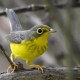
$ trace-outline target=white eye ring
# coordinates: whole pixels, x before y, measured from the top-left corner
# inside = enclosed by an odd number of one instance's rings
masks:
[[[40,28],[38,28],[37,31],[38,34],[42,34],[43,32],[44,31]]]

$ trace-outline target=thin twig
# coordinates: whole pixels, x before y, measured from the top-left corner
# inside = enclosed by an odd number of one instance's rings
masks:
[[[13,66],[12,65],[13,63],[7,54],[7,53],[1,44],[0,43],[0,48],[7,59],[11,66],[12,68]]]
[[[14,8],[13,10],[17,13],[22,13],[28,11],[33,11],[46,10],[47,8],[47,6],[45,5],[39,5],[41,4],[37,5],[31,4],[33,5],[29,5],[24,7]],[[0,16],[5,15],[6,15],[6,11],[4,10],[0,12]]]
[[[43,5],[41,4],[37,5],[31,4],[33,5],[29,5],[24,7],[14,8],[13,10],[17,13],[21,13],[29,11],[33,11],[46,10],[44,11],[48,10],[48,9],[47,5]],[[76,7],[80,7],[80,4],[78,0],[77,0],[78,2],[73,1],[73,4],[72,2],[71,7],[76,8]],[[60,8],[66,8],[67,4],[55,4],[55,7]],[[0,16],[5,15],[6,15],[6,14],[5,10],[1,11],[0,12]]]

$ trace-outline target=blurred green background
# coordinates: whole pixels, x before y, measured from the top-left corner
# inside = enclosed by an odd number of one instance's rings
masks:
[[[24,7],[33,4],[37,5],[40,4],[44,4],[48,6],[48,10],[36,11],[27,11],[23,13],[19,13],[17,14],[21,24],[23,28],[24,29],[28,29],[36,25],[43,24],[49,25],[50,27],[54,28],[57,32],[55,34],[51,35],[49,39],[48,50],[40,57],[34,61],[34,63],[42,65],[45,65],[46,67],[63,66],[69,66],[73,67],[75,66],[79,66],[80,62],[80,30],[80,1],[78,0],[0,0],[0,11],[6,10],[4,9],[7,8],[15,8]],[[7,16],[0,16],[0,31],[5,31],[3,32],[7,34],[10,33],[10,27],[9,20]],[[1,50],[0,51],[0,72],[5,72],[7,69],[9,65],[9,63],[3,54]],[[8,54],[7,55],[9,56],[11,52],[9,46],[8,42],[1,37],[0,40],[0,44],[2,44],[3,45],[5,50],[6,50]],[[27,68],[25,62],[25,61],[19,59],[15,59],[16,63],[19,61],[23,63],[26,68]]]

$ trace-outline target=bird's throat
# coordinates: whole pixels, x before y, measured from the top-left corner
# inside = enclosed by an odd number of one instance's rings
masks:
[[[42,46],[47,44],[48,42],[48,36],[41,36],[41,37],[34,39],[34,41],[36,44],[37,45]]]

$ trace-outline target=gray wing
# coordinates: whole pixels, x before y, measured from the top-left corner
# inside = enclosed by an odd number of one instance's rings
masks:
[[[6,39],[11,42],[16,43],[21,43],[22,40],[31,40],[31,38],[29,34],[30,34],[30,31],[28,30],[24,31],[19,31],[13,32],[7,35],[6,34]]]
[[[20,33],[18,30],[17,32],[13,32],[9,34],[6,36],[7,40],[11,41],[9,42],[17,43],[21,43],[21,41],[25,39],[25,32],[20,31]]]
[[[10,21],[12,29],[12,33],[14,31],[21,31],[22,29],[22,27],[20,23],[18,18],[13,9],[7,9],[6,7],[6,13]]]

